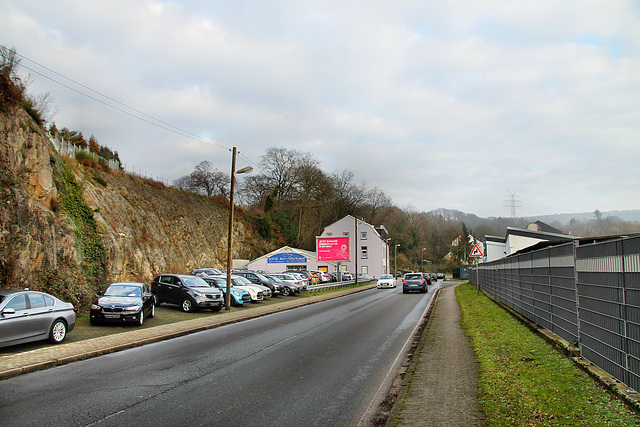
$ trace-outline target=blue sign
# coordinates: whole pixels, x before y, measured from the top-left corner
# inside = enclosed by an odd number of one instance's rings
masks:
[[[292,253],[281,253],[279,254],[273,255],[267,258],[267,263],[306,263],[308,258],[300,254]]]

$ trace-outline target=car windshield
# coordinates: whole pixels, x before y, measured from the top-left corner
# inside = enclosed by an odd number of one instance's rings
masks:
[[[198,277],[192,276],[183,276],[185,277],[181,277],[182,282],[187,286],[190,287],[211,287],[203,279]]]
[[[381,276],[380,279],[393,279],[393,276],[389,274],[385,274]]]
[[[267,276],[266,276],[269,280],[278,282],[282,282],[283,281],[279,278],[275,276],[269,275]]]
[[[127,285],[110,285],[107,289],[104,294],[105,296],[126,297],[139,297],[142,295],[141,288],[137,286]]]
[[[250,281],[250,280],[242,276],[238,276],[237,279],[240,284],[251,285],[254,283]]]
[[[259,273],[255,273],[256,276],[262,281],[269,281],[269,279],[263,275]]]
[[[410,274],[412,275],[406,275],[405,278],[408,279],[413,280],[418,279],[422,279],[422,275],[414,274]]]

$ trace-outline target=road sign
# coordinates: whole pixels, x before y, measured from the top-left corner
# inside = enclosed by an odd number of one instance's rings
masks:
[[[477,244],[473,247],[473,248],[470,254],[470,257],[482,257],[484,256]]]

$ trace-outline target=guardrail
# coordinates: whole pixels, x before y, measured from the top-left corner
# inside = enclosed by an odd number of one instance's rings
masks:
[[[348,281],[336,282],[322,283],[324,284],[309,285],[307,288],[307,293],[338,289],[347,287],[355,285],[355,280],[350,280]],[[359,285],[360,284],[370,283],[374,280],[358,280]]]

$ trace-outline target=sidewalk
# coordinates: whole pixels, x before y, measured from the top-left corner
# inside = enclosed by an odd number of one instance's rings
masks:
[[[455,284],[442,287],[428,323],[412,361],[407,371],[396,401],[385,426],[482,426],[482,416],[478,402],[476,381],[478,377],[477,367],[474,354],[460,326],[460,311],[455,294]]]

